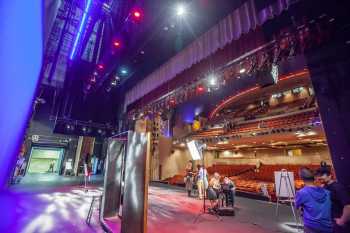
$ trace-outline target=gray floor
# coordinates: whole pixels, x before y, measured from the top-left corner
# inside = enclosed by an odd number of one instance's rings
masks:
[[[8,201],[3,204],[12,207],[6,212],[16,216],[11,224],[11,230],[7,231],[9,226],[0,226],[0,232],[40,233],[65,232],[82,232],[86,233],[103,232],[98,222],[98,211],[94,213],[91,226],[86,225],[85,220],[91,201],[91,194],[84,192],[84,177],[67,177],[50,174],[25,176],[20,183],[12,186],[3,200],[9,199],[12,204]],[[297,232],[296,227],[290,207],[283,205],[280,209],[279,218],[275,217],[275,203],[271,203],[242,197],[236,197],[236,217],[223,217],[223,222],[218,222],[210,216],[206,216],[197,224],[193,224],[193,220],[201,210],[202,202],[195,198],[188,198],[183,188],[177,188],[165,185],[151,185],[149,193],[149,233],[198,233],[215,233],[265,233],[276,232],[293,233]],[[94,176],[88,187],[92,190],[101,189],[103,181],[103,176]]]
[[[59,176],[52,174],[30,175],[24,177],[19,184],[11,186],[7,192],[1,193],[0,202],[0,206],[6,208],[6,215],[7,219],[0,221],[0,232],[13,233],[81,233],[100,233],[104,232],[99,222],[98,211],[98,205],[95,205],[90,226],[85,222],[93,197],[102,193],[102,176],[98,176],[92,177],[92,182],[87,185],[87,192],[84,185],[84,177],[69,177]]]
[[[84,176],[65,176],[54,174],[46,173],[48,174],[28,174],[21,178],[19,183],[17,184],[12,185],[11,188],[37,188],[54,187],[58,187],[74,185],[84,185]],[[101,175],[93,175],[95,176],[91,176],[91,180],[87,183],[90,185],[102,185],[103,181],[103,176]]]
[[[276,232],[293,233],[299,232],[293,216],[290,206],[281,205],[278,218],[275,216],[276,204],[242,197],[236,197],[235,208],[236,215],[233,217],[231,216],[223,217],[221,221],[217,221],[215,217],[209,215],[205,215],[194,225],[194,219],[200,212],[202,208],[202,201],[195,198],[191,198],[187,197],[185,190],[181,188],[158,184],[149,188],[149,211],[148,220],[149,232],[154,233],[180,233],[184,232],[193,233],[268,233]]]

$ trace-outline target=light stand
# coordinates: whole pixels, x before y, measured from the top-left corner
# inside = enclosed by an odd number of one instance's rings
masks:
[[[204,187],[204,192],[203,203],[203,207],[201,211],[196,217],[194,221],[194,223],[197,223],[200,217],[206,214],[210,215],[214,215],[219,221],[222,221],[222,219],[216,212],[210,213],[206,211],[206,195],[207,197],[205,186]],[[197,147],[201,157],[203,170],[203,176],[205,175],[204,172],[205,170],[206,172],[203,150],[204,149],[206,148],[206,144],[203,144]],[[204,183],[203,181],[203,185],[205,185]]]

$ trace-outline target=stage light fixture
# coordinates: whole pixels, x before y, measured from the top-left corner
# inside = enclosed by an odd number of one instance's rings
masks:
[[[197,88],[197,92],[201,93],[204,92],[204,87],[201,85],[200,84]]]
[[[241,68],[239,72],[241,74],[245,73],[246,71],[246,69],[245,68]]]
[[[217,84],[217,78],[215,74],[210,74],[208,77],[208,81],[210,86],[216,86]]]
[[[102,64],[98,64],[97,67],[99,70],[103,70],[104,69],[104,65]]]
[[[111,82],[111,86],[116,86],[117,85],[117,81],[116,80],[112,80]]]
[[[126,74],[127,76],[128,72],[127,68],[121,68],[120,70],[120,74],[125,76]]]
[[[270,72],[275,83],[279,82],[278,81],[279,73],[278,65],[274,64],[273,63],[271,70],[271,72]]]
[[[137,10],[134,10],[132,14],[134,15],[132,16],[136,19],[139,19],[141,16],[141,12]]]
[[[121,42],[118,40],[114,40],[113,44],[115,48],[120,48],[121,46]]]
[[[117,81],[121,80],[119,79],[121,78],[117,75],[115,75],[114,79]]]
[[[184,16],[186,13],[186,9],[184,5],[182,4],[180,4],[176,6],[176,15],[180,17]]]
[[[138,22],[141,21],[141,20],[143,16],[143,12],[141,8],[135,7],[137,8],[133,8],[131,11],[130,16],[134,22]]]

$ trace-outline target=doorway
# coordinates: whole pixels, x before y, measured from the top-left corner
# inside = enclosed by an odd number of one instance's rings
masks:
[[[61,168],[62,161],[64,153],[64,149],[62,148],[37,147],[32,147],[30,157],[29,163],[27,171],[27,174],[59,174],[59,172]]]

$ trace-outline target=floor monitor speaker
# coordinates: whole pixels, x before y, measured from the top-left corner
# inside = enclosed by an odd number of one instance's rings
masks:
[[[219,209],[218,207],[217,214],[220,216],[235,216],[235,211],[233,207],[220,207]]]

